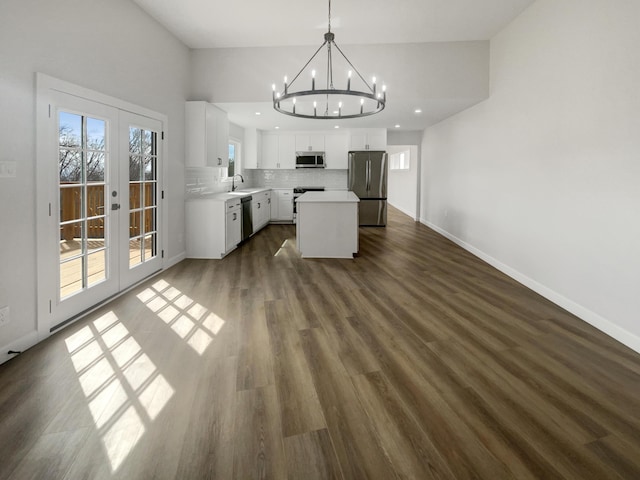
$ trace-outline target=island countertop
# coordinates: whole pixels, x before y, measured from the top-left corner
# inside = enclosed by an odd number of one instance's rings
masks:
[[[296,200],[297,203],[356,203],[360,201],[358,197],[351,191],[341,190],[336,190],[330,191],[309,191],[300,196]]]

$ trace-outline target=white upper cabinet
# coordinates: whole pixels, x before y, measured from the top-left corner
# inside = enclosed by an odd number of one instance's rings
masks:
[[[243,169],[254,169],[261,168],[262,150],[262,132],[254,128],[247,127],[244,131]]]
[[[278,164],[278,135],[274,134],[266,134],[262,136],[262,161],[259,168],[268,169],[276,169]]]
[[[295,169],[295,138],[294,134],[282,133],[284,134],[265,133],[262,137],[262,159],[259,168],[264,169]]]
[[[295,141],[295,136],[292,134],[283,134],[285,133],[279,135],[278,150],[278,169],[295,169],[296,154]]]
[[[227,167],[229,162],[228,153],[228,148],[229,127],[227,113],[221,110],[213,105],[203,101],[186,101],[185,116],[185,162],[187,167]]]
[[[299,152],[308,151],[324,151],[326,142],[325,141],[325,134],[295,134],[295,151]]]
[[[335,134],[327,134],[325,137],[325,164],[327,169],[348,169],[349,134],[345,133],[339,133]]]
[[[369,150],[386,150],[387,144],[387,135],[385,129],[355,129],[351,131],[350,145],[349,149],[354,151]]]

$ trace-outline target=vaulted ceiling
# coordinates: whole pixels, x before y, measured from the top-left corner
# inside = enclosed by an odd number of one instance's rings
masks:
[[[328,0],[134,0],[139,5],[191,48],[208,48],[313,45],[320,42],[327,27]],[[527,0],[332,0],[332,28],[341,44],[411,43],[480,40],[488,40],[534,1]]]
[[[256,47],[282,47],[309,46],[308,58],[322,42],[327,28],[329,0],[134,0],[138,5],[192,49],[214,49]],[[331,0],[331,28],[340,46],[403,45],[438,42],[482,41],[490,39],[535,1],[533,0]],[[422,99],[416,99],[417,93],[407,78],[395,78],[393,84],[389,83],[389,97],[385,111],[353,126],[393,128],[397,124],[402,124],[403,129],[422,129],[474,104],[483,99],[451,96],[423,95]],[[278,124],[283,128],[296,128],[291,119],[284,119],[271,108],[269,85],[288,72],[281,67],[277,76],[264,79],[265,86],[253,87],[264,91],[264,102],[249,98],[225,103],[224,99],[219,102],[229,113],[230,120],[244,126],[251,124],[268,130]],[[413,112],[414,108],[422,108],[425,114],[418,117]],[[357,67],[360,60],[354,56],[352,60]],[[256,118],[259,109],[263,114]]]

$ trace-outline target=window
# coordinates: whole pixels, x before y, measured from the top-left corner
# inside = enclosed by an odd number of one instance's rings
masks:
[[[410,151],[408,150],[402,152],[391,154],[390,159],[390,170],[408,170],[410,167]]]
[[[227,180],[231,179],[234,175],[240,172],[240,165],[241,143],[238,141],[230,138],[228,148],[228,166],[222,169],[222,178],[227,178]]]

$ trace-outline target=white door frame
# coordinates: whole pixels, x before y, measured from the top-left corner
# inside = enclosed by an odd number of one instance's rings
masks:
[[[54,78],[38,72],[36,78],[36,159],[36,243],[37,265],[37,322],[38,342],[51,335],[51,289],[50,280],[52,273],[46,260],[50,252],[51,217],[50,206],[58,203],[53,196],[58,194],[53,187],[56,175],[51,176],[51,169],[41,168],[51,162],[50,154],[51,150],[50,139],[47,133],[50,129],[50,117],[55,92],[60,92],[117,109],[148,117],[161,122],[163,132],[168,131],[168,116],[110,96]],[[167,245],[168,235],[168,208],[161,208],[161,230],[158,234],[163,249]],[[166,156],[162,164],[163,178],[168,178],[168,162]],[[163,140],[163,151],[168,152],[167,140]],[[162,258],[162,269],[167,267],[167,258]],[[164,185],[158,186],[160,196],[164,190]]]

